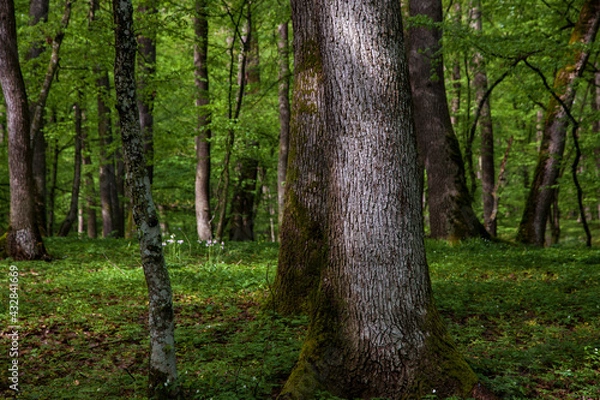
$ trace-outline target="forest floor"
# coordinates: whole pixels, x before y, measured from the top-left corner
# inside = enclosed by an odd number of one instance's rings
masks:
[[[452,246],[442,242],[427,241],[427,251],[436,303],[460,349],[487,387],[504,399],[600,399],[600,250],[568,245],[539,249],[475,241]],[[121,240],[89,240],[49,238],[46,244],[56,259],[52,262],[0,262],[1,371],[0,398],[13,398],[7,369],[18,359],[20,399],[141,399],[145,397],[148,343],[146,290],[136,242]],[[278,317],[261,310],[275,272],[278,248],[272,243],[245,243],[208,246],[190,241],[183,235],[170,237],[165,249],[174,292],[178,367],[186,399],[242,400],[274,398],[297,358],[307,321],[305,317],[291,319]],[[18,314],[10,316],[9,270],[18,269]],[[10,355],[10,325],[18,325],[18,356]]]

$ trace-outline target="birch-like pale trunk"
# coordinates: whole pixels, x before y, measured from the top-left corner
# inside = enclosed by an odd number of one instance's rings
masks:
[[[116,106],[119,113],[123,152],[127,173],[127,183],[133,204],[133,217],[137,226],[141,258],[149,294],[150,361],[149,366],[148,397],[152,399],[170,399],[179,397],[179,389],[176,365],[174,333],[174,316],[171,286],[162,248],[161,231],[156,208],[153,202],[145,159],[144,139],[140,128],[136,94],[135,67],[136,43],[133,26],[133,8],[130,0],[113,0],[113,7],[115,30],[115,63],[114,67],[115,87],[117,99]]]

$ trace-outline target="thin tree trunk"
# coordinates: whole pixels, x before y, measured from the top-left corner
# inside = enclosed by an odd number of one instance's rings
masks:
[[[235,139],[235,132],[234,128],[230,127],[227,134],[225,146],[225,153],[223,161],[223,167],[220,186],[222,187],[218,195],[218,203],[217,207],[218,213],[216,232],[215,236],[218,240],[222,240],[226,225],[227,209],[230,181],[230,172],[231,156]],[[229,122],[236,123],[240,115],[246,88],[246,79],[239,79],[235,103],[233,98],[234,90],[235,45],[235,40],[232,40],[229,50],[229,63],[228,116]],[[246,71],[250,41],[247,36],[245,41],[242,37],[242,48],[239,60],[239,71],[238,76],[242,77],[246,75]],[[230,13],[230,17],[234,23],[234,29],[236,33],[239,29],[241,20],[243,13],[243,6],[237,21]],[[249,1],[245,1],[244,5],[250,7]]]
[[[67,236],[77,218],[81,177],[82,161],[82,143],[83,139],[82,124],[82,113],[79,102],[74,105],[75,119],[75,147],[74,170],[70,207],[66,217],[60,227],[57,235],[61,237]]]
[[[325,199],[326,176],[324,150],[321,141],[325,133],[323,117],[323,87],[321,83],[323,79],[322,58],[317,42],[317,21],[314,13],[308,11],[312,4],[312,0],[300,0],[291,2],[292,10],[294,62],[291,118],[290,122],[289,155],[286,182],[284,214],[280,229],[280,247],[277,272],[269,301],[271,308],[284,315],[292,315],[307,311],[309,295],[317,288],[321,270],[325,262],[325,238],[327,207]]]
[[[244,150],[237,162],[235,170],[237,175],[231,203],[230,239],[234,241],[254,241],[254,223],[257,199],[257,183],[259,163],[257,158],[258,142],[247,139],[244,144]],[[240,56],[240,73],[238,79],[239,83],[245,80],[246,95],[252,95],[257,93],[260,82],[260,69],[258,41],[254,26],[252,14],[253,0],[248,0],[246,19],[246,36],[242,38],[244,54]],[[246,67],[243,74],[241,66],[244,62]]]
[[[278,93],[280,129],[279,146],[277,191],[278,203],[278,223],[280,227],[283,221],[284,209],[284,198],[288,160],[290,121],[289,84],[290,80],[289,61],[289,56],[288,21],[279,25],[278,29],[279,41],[278,39],[279,61],[279,89]]]
[[[87,236],[90,238],[97,238],[97,230],[96,199],[97,197],[92,173],[90,170],[92,163],[90,153],[89,145],[86,134],[82,139],[83,148],[82,151],[83,155],[82,160],[83,166],[85,173],[85,194],[86,226]]]
[[[566,66],[559,70],[555,77],[553,93],[546,112],[544,128],[539,157],[534,176],[517,234],[517,240],[522,243],[540,246],[544,245],[545,232],[551,206],[555,193],[555,187],[559,176],[565,145],[567,129],[571,120],[570,109],[574,101],[576,89],[575,82],[582,73],[589,57],[589,49],[584,46],[573,46],[570,50],[572,55],[571,62]],[[586,44],[593,43],[600,24],[600,2],[596,0],[586,0],[581,9],[579,18],[573,30],[569,44]]]
[[[479,104],[483,101],[483,105],[480,111],[479,123],[481,134],[481,175],[484,225],[489,234],[494,238],[497,234],[496,220],[491,218],[494,206],[493,192],[495,185],[494,142],[493,126],[491,113],[489,95],[484,102],[484,97],[488,89],[488,81],[485,66],[485,61],[481,53],[477,53],[473,56],[474,72],[474,78],[473,82],[476,93],[476,103]],[[471,25],[476,33],[481,33],[482,29],[481,8],[481,4],[480,0],[472,1],[471,12]]]
[[[458,142],[451,123],[445,89],[441,45],[442,30],[437,27],[422,26],[409,28],[410,50],[409,56],[412,91],[415,102],[415,119],[420,158],[427,174],[428,194],[431,234],[433,238],[447,239],[453,241],[473,237],[489,238],[489,235],[474,213],[471,203],[471,197],[467,188],[464,166]],[[433,22],[442,23],[442,9],[441,0],[421,0],[409,2],[410,16],[428,16]]]
[[[319,138],[325,157],[326,186],[318,188],[326,193],[327,211],[326,248],[317,291],[312,299],[311,321],[300,357],[279,398],[284,399],[314,399],[319,389],[345,399],[400,398],[422,398],[434,391],[442,398],[454,395],[468,396],[477,384],[477,378],[452,343],[434,306],[425,255],[420,197],[421,191],[409,85],[399,2],[395,0],[371,2],[343,0],[292,1],[293,12],[301,12],[297,19],[318,16],[317,37],[322,56],[325,123],[324,135]]]
[[[32,147],[33,161],[32,170],[34,182],[36,215],[37,223],[42,234],[45,235],[48,230],[47,212],[46,203],[47,198],[46,175],[46,154],[47,144],[43,133],[40,128],[31,138],[32,142]],[[31,0],[29,8],[30,25],[34,26],[42,22],[47,22],[49,7],[49,0]],[[36,70],[42,67],[40,60],[37,59],[45,50],[44,42],[34,42],[26,55],[26,59],[31,63],[33,59],[33,66]],[[30,108],[30,115],[33,115],[33,108]]]
[[[114,68],[115,86],[124,156],[127,172],[127,181],[133,204],[133,214],[138,230],[141,258],[149,294],[150,361],[149,366],[148,396],[151,399],[173,399],[179,397],[179,388],[176,365],[174,334],[174,317],[172,291],[163,253],[160,226],[156,209],[152,197],[150,184],[145,160],[144,141],[139,122],[139,113],[137,109],[136,84],[134,76],[136,48],[133,25],[133,8],[130,0],[113,0],[113,10],[115,29],[115,47],[116,51]]]
[[[60,150],[58,146],[58,140],[54,139],[52,146],[52,153],[51,151],[52,158],[50,168],[50,178],[48,194],[47,199],[48,219],[47,224],[47,232],[50,237],[54,234],[55,216],[55,206],[57,183],[58,166],[59,160]]]
[[[461,86],[461,71],[459,58],[458,58],[452,62],[452,70],[451,74],[452,84],[452,93],[453,95],[451,99],[450,106],[451,123],[456,133],[458,130],[458,117],[460,109],[462,84]],[[454,15],[454,20],[457,25],[461,25],[462,15],[461,2],[455,2],[453,7]]]
[[[208,60],[208,19],[207,0],[196,0],[196,14],[194,20],[194,25],[196,40],[194,48],[195,83],[197,91],[196,104],[198,116],[197,135],[195,140],[196,152],[195,199],[196,224],[198,239],[204,241],[212,239],[210,198],[211,150],[211,131],[210,127],[211,117],[207,106],[210,104],[209,91]]]
[[[139,14],[146,14],[147,22],[147,32],[139,35],[137,39],[138,45],[138,51],[140,56],[138,60],[139,69],[138,80],[138,105],[141,130],[144,137],[144,142],[147,166],[150,181],[151,185],[153,181],[154,161],[154,143],[153,139],[154,121],[154,117],[153,113],[155,93],[152,82],[156,72],[156,28],[153,23],[157,10],[156,0],[147,0],[145,4],[139,7]]]
[[[7,254],[15,260],[22,260],[45,259],[49,258],[44,245],[35,216],[34,187],[32,176],[32,151],[30,141],[30,122],[27,96],[19,62],[14,7],[13,0],[0,0],[0,82],[7,107],[7,128],[9,136],[9,171],[10,193],[10,222],[6,244]]]
[[[102,224],[102,231],[103,237],[115,236],[122,237],[122,219],[120,212],[115,171],[114,154],[110,148],[113,141],[112,135],[111,116],[110,108],[107,104],[108,97],[110,93],[110,83],[107,70],[99,69],[96,84],[98,91],[97,103],[98,107],[98,132],[100,140],[100,196],[103,226]]]

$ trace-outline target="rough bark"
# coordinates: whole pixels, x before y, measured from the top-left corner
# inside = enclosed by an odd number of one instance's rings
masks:
[[[289,315],[307,311],[307,300],[311,291],[316,289],[321,270],[325,261],[325,247],[326,206],[324,189],[326,180],[324,149],[321,141],[325,135],[322,112],[323,94],[323,76],[321,55],[317,42],[317,24],[314,13],[310,11],[314,0],[298,0],[291,2],[292,10],[294,62],[294,72],[289,144],[289,155],[286,182],[284,214],[280,230],[280,247],[277,272],[270,301],[271,307],[279,313]]]
[[[65,219],[60,227],[57,235],[62,237],[67,236],[77,218],[79,199],[80,183],[81,181],[83,136],[82,127],[82,114],[79,102],[74,105],[75,118],[75,145],[74,168],[74,175],[72,185],[71,198],[69,210]]]
[[[34,187],[32,176],[32,155],[29,132],[30,126],[28,103],[24,82],[19,62],[14,9],[14,4],[12,0],[0,0],[0,82],[7,108],[8,151],[9,156],[10,208],[10,224],[6,240],[7,254],[15,260],[22,260],[45,259],[49,258],[47,253],[35,218]]]
[[[148,397],[152,399],[170,399],[179,397],[179,387],[177,377],[174,336],[174,316],[172,300],[172,291],[163,253],[160,226],[156,209],[153,201],[145,158],[144,141],[139,122],[139,112],[137,108],[135,70],[136,43],[133,26],[133,8],[130,0],[113,0],[113,10],[115,29],[115,62],[114,66],[115,88],[117,99],[116,105],[119,113],[120,129],[123,145],[123,151],[127,172],[127,182],[133,203],[133,214],[137,227],[141,258],[149,294],[150,361],[149,368]]]
[[[543,133],[539,155],[532,183],[517,234],[517,239],[520,243],[544,246],[546,226],[555,192],[563,157],[568,126],[571,122],[569,116],[576,92],[576,81],[581,75],[588,60],[590,50],[588,45],[594,41],[600,24],[600,3],[596,0],[586,0],[581,9],[579,18],[573,29],[569,44],[573,46],[570,50],[570,61],[558,71],[555,77],[552,96],[546,110]]]
[[[412,92],[414,99],[415,124],[420,160],[427,174],[430,233],[433,238],[453,240],[460,240],[472,237],[489,238],[489,235],[474,213],[471,203],[471,197],[467,188],[464,166],[458,142],[451,123],[445,89],[441,46],[442,30],[437,26],[414,26],[409,29],[410,45],[409,57]],[[435,23],[442,23],[442,9],[441,0],[410,1],[409,8],[411,16],[425,16]]]
[[[196,224],[198,239],[206,241],[212,239],[210,198],[211,148],[210,142],[211,136],[210,124],[211,120],[210,112],[207,107],[210,103],[209,92],[208,59],[208,36],[209,35],[207,0],[196,0],[195,7],[194,25],[196,40],[194,47],[194,58],[196,94],[197,120],[197,135],[195,141],[196,150],[195,201]]]
[[[323,63],[325,132],[320,143],[326,160],[327,185],[321,188],[326,194],[325,260],[311,309],[311,322],[299,360],[280,395],[280,399],[313,399],[318,390],[325,390],[336,396],[348,399],[398,398],[421,398],[434,392],[441,397],[470,394],[477,383],[477,378],[457,351],[448,335],[434,306],[425,255],[420,197],[421,193],[408,73],[403,40],[399,1],[318,0],[303,8],[304,17],[314,12],[318,19],[318,34]]]
[[[279,58],[279,86],[278,95],[280,128],[279,143],[278,172],[277,186],[278,206],[278,222],[280,227],[282,223],[284,212],[284,199],[289,149],[290,113],[289,90],[290,81],[289,60],[289,55],[288,22],[278,25],[278,32],[279,38],[278,42]]]
[[[494,142],[493,127],[489,95],[484,101],[484,97],[488,89],[488,82],[484,58],[481,53],[477,52],[473,55],[474,76],[473,83],[475,90],[475,96],[476,104],[482,103],[482,107],[480,111],[480,116],[478,121],[481,135],[481,150],[480,154],[481,162],[481,176],[482,192],[483,214],[484,225],[489,234],[494,238],[497,234],[497,228],[496,219],[491,218],[494,207],[494,200],[493,193],[495,185]],[[471,13],[471,26],[478,33],[482,32],[481,2],[477,0],[472,2]]]
[[[118,196],[115,168],[114,152],[110,147],[113,141],[112,133],[111,114],[110,108],[107,103],[110,92],[110,83],[108,73],[105,69],[99,69],[96,81],[96,85],[98,92],[97,99],[98,121],[98,130],[100,149],[100,196],[102,220],[102,229],[103,237],[108,237],[112,236],[123,237],[123,225]]]

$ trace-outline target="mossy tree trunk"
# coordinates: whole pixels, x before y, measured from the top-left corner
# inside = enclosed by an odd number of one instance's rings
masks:
[[[137,108],[136,83],[134,76],[136,48],[132,18],[133,8],[130,0],[113,0],[113,7],[115,30],[115,62],[114,66],[115,86],[117,99],[116,104],[119,113],[120,129],[123,146],[123,153],[127,171],[127,183],[133,204],[133,217],[137,225],[142,263],[149,294],[150,359],[149,366],[148,397],[152,399],[171,399],[180,397],[177,375],[174,336],[174,316],[171,285],[162,249],[161,231],[156,208],[153,202],[145,159],[144,139],[139,122],[139,113]]]
[[[299,360],[280,395],[280,399],[314,399],[320,389],[346,399],[423,397],[434,393],[441,397],[470,394],[477,385],[477,378],[452,343],[434,306],[425,254],[421,204],[421,189],[412,111],[412,104],[402,29],[400,2],[393,0],[365,2],[358,0],[292,0],[294,21],[316,18],[316,42],[322,56],[322,68],[318,73],[323,90],[323,129],[317,144],[325,162],[321,170],[325,175],[316,189],[325,193],[326,214],[322,242],[323,261],[316,291],[311,298],[311,322]],[[296,47],[299,56],[306,47]],[[288,208],[294,197],[288,196]]]
[[[445,89],[441,44],[442,32],[440,26],[414,26],[409,29],[410,45],[409,57],[412,91],[414,99],[415,127],[421,163],[424,167],[427,175],[429,216],[431,237],[440,239],[459,240],[471,237],[489,238],[489,235],[473,211],[471,196],[467,187],[464,166],[459,144],[452,126]],[[441,0],[413,0],[409,2],[410,16],[426,16],[434,23],[442,23],[442,7]]]
[[[570,109],[574,101],[576,90],[576,81],[582,74],[590,54],[589,45],[593,42],[598,31],[600,23],[600,2],[596,0],[586,0],[581,9],[579,18],[574,27],[569,43],[572,47],[572,54],[570,62],[559,70],[555,77],[552,96],[548,105],[546,112],[539,156],[534,175],[517,235],[517,240],[522,243],[543,246],[545,240],[546,226],[549,216],[563,159],[567,130],[570,120]]]
[[[293,94],[291,113],[288,160],[284,200],[284,209],[280,231],[280,248],[277,273],[271,299],[271,306],[277,311],[283,314],[296,314],[306,311],[308,294],[317,287],[320,273],[325,261],[325,222],[326,216],[325,189],[326,167],[322,142],[324,135],[322,107],[323,97],[321,56],[317,40],[317,23],[311,9],[313,0],[296,0],[291,3],[292,9],[294,64]]]
[[[48,255],[44,246],[35,215],[34,186],[32,171],[32,149],[30,141],[30,120],[27,96],[19,61],[14,6],[13,0],[0,0],[0,81],[7,109],[8,153],[9,157],[10,209],[10,223],[6,242],[7,254],[17,260],[47,259]]]

